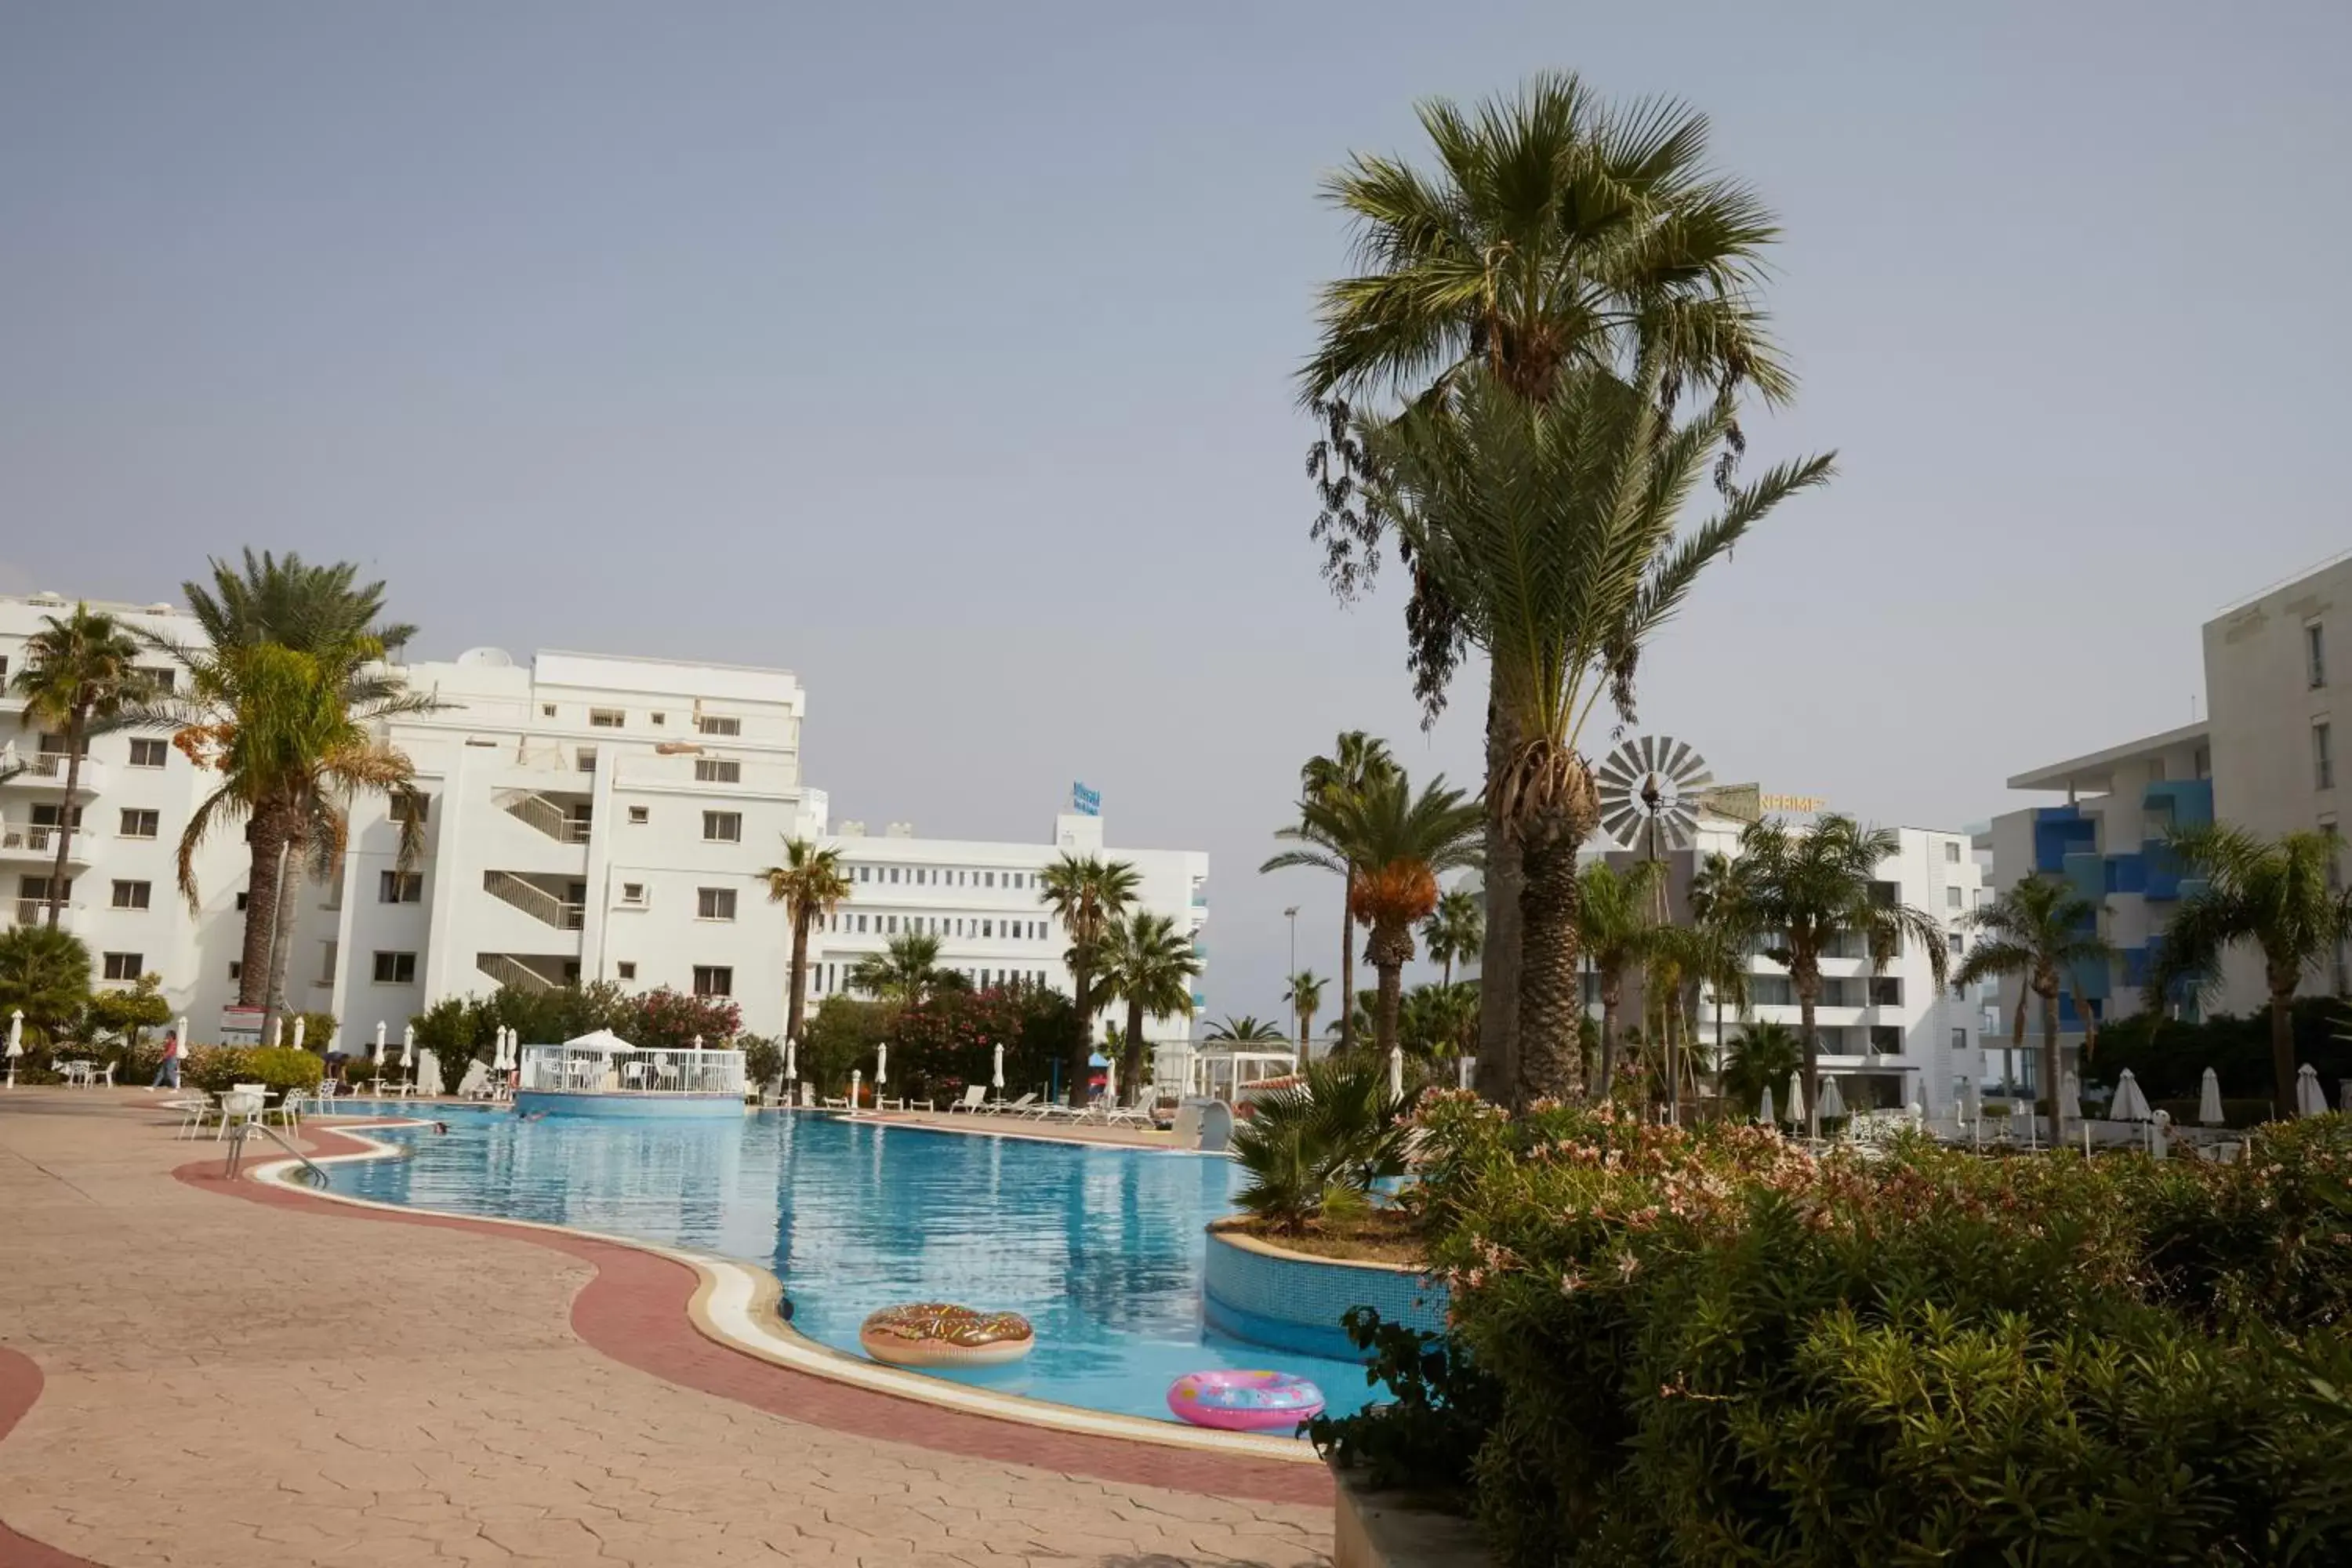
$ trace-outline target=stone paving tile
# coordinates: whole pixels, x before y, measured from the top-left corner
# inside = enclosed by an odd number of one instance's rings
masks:
[[[803,1423],[671,1383],[604,1356],[572,1331],[571,1307],[594,1267],[509,1237],[248,1203],[170,1179],[193,1155],[143,1095],[24,1089],[0,1098],[0,1205],[9,1237],[0,1275],[0,1346],[31,1359],[45,1381],[29,1411],[0,1444],[0,1521],[34,1542],[110,1565],[584,1563],[681,1568],[744,1563],[1085,1568],[1301,1568],[1328,1561],[1328,1509],[1218,1498],[1076,1477]],[[1022,1452],[1026,1433],[1007,1427],[1003,1452]]]

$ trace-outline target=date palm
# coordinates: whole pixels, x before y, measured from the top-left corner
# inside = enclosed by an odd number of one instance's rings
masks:
[[[1727,1105],[1748,1116],[1760,1110],[1761,1096],[1767,1089],[1779,1093],[1801,1065],[1802,1054],[1796,1033],[1782,1024],[1751,1021],[1725,1047],[1719,1080],[1723,1098]]]
[[[2294,1060],[2291,1007],[2305,977],[2318,971],[2352,935],[2352,892],[2329,886],[2340,841],[2325,831],[2292,832],[2267,841],[2236,827],[2203,826],[2172,831],[2167,841],[2187,867],[2204,877],[2206,887],[2185,897],[2167,925],[2146,979],[2146,1005],[2153,1011],[2164,1007],[2176,986],[2189,982],[2209,992],[2218,986],[2221,957],[2232,948],[2250,947],[2260,953],[2270,1005],[2275,1113],[2283,1119],[2294,1115]]]
[[[1622,1011],[1625,977],[1641,971],[1658,929],[1654,911],[1667,867],[1662,860],[1636,860],[1622,870],[1598,859],[1581,869],[1577,903],[1578,945],[1595,973],[1601,1009],[1599,1096],[1606,1098],[1612,1091],[1622,1043]],[[1579,978],[1579,1006],[1581,1011],[1581,982]]]
[[[1430,959],[1443,966],[1443,984],[1452,987],[1455,963],[1468,960],[1478,952],[1484,939],[1484,910],[1481,893],[1475,888],[1456,888],[1442,893],[1437,908],[1421,928],[1423,942]]]
[[[1679,103],[1649,100],[1612,107],[1572,75],[1538,74],[1516,95],[1467,110],[1440,100],[1419,110],[1436,163],[1428,172],[1388,157],[1356,157],[1327,185],[1327,195],[1351,220],[1357,270],[1323,289],[1321,343],[1300,374],[1300,391],[1324,432],[1308,455],[1322,509],[1310,532],[1324,546],[1326,579],[1343,600],[1374,580],[1389,522],[1367,482],[1378,472],[1355,404],[1422,402],[1475,365],[1523,398],[1543,404],[1580,368],[1661,362],[1660,392],[1706,383],[1726,412],[1743,383],[1777,401],[1793,388],[1765,331],[1757,289],[1764,250],[1779,237],[1776,220],[1750,190],[1707,169],[1708,121]],[[1521,950],[1519,854],[1490,787],[1486,846],[1488,911],[1482,961],[1481,1082],[1489,1098],[1505,1098],[1517,1073]],[[1444,584],[1416,570],[1406,617],[1415,691],[1433,719],[1463,653],[1456,607]],[[1489,674],[1488,779],[1505,773],[1519,741],[1496,671]],[[1727,424],[1726,458],[1737,452],[1738,427]]]
[[[1738,862],[1719,851],[1707,854],[1694,871],[1686,894],[1693,927],[1697,977],[1707,986],[1712,998],[1715,1016],[1712,1043],[1719,1061],[1727,1043],[1723,1023],[1727,1001],[1745,1013],[1750,1000],[1748,981],[1749,946],[1758,933],[1745,897]]]
[[[1302,1062],[1308,1058],[1313,1021],[1321,1007],[1326,981],[1310,971],[1301,971],[1289,977],[1284,996],[1297,1021],[1299,1055]]]
[[[2071,989],[2085,1026],[2085,1057],[2095,1037],[2082,978],[2093,965],[2102,976],[2116,955],[2115,946],[2096,932],[2097,905],[2059,878],[2036,874],[2021,880],[1990,902],[1969,912],[1967,922],[1979,936],[1951,977],[1956,991],[1992,978],[2015,978],[2021,984],[2010,1037],[2023,1041],[2028,996],[2041,1000],[2042,1092],[2053,1103],[2053,1142],[2063,1133],[2055,1120],[2060,1100],[2059,1001],[2062,990]]]
[[[1100,1003],[1094,994],[1094,978],[1100,969],[1111,924],[1137,904],[1141,882],[1131,864],[1065,853],[1039,874],[1040,900],[1059,920],[1071,944],[1066,956],[1073,973],[1076,1021],[1068,1064],[1069,1104],[1086,1105],[1090,1084],[1093,1019]]]
[[[1305,804],[1300,825],[1276,836],[1309,847],[1279,854],[1265,862],[1266,870],[1303,865],[1343,871],[1350,879],[1350,917],[1368,930],[1366,954],[1379,976],[1376,1046],[1383,1056],[1396,1043],[1402,969],[1413,957],[1413,927],[1437,908],[1439,878],[1444,872],[1477,864],[1482,814],[1460,791],[1446,788],[1442,774],[1416,795],[1401,770],[1374,780],[1361,788]]]
[[[852,885],[837,849],[817,846],[801,837],[787,837],[784,860],[760,872],[771,902],[783,904],[791,932],[786,1039],[796,1043],[802,1039],[805,1011],[807,956],[810,935],[817,921],[829,916],[852,894]]]
[[[381,661],[386,652],[412,639],[415,627],[383,621],[385,583],[361,582],[354,563],[313,564],[292,552],[281,556],[247,548],[237,562],[212,559],[208,580],[183,584],[192,619],[204,636],[204,648],[190,648],[161,637],[149,638],[154,647],[194,668],[207,657],[227,665],[265,646],[289,650],[315,659],[323,679],[334,681],[349,716],[363,723],[440,707],[432,695],[407,691],[398,672]],[[281,884],[290,891],[299,874],[305,850],[291,841],[302,813],[298,803],[269,799],[267,777],[255,771],[226,779],[243,794],[230,816],[247,823],[248,874],[238,993],[240,1005],[261,1005],[268,998],[278,932],[287,925],[278,910]],[[186,732],[235,721],[216,702],[233,696],[233,680],[224,679],[209,702],[183,698],[161,698],[130,721]],[[183,890],[194,897],[192,853],[199,840],[184,836],[179,861]]]
[[[939,966],[940,938],[928,933],[904,933],[890,937],[883,952],[866,954],[850,965],[845,974],[848,986],[900,1008],[920,1005],[942,990],[954,988],[961,979]]]
[[[79,821],[75,803],[87,742],[94,725],[110,724],[152,694],[152,682],[136,666],[140,645],[114,618],[79,602],[69,617],[43,616],[41,627],[25,640],[25,665],[13,679],[13,694],[24,702],[26,721],[61,732],[66,747],[57,849],[46,900],[45,925],[57,928],[65,894],[69,851]]]
[[[1634,720],[1636,672],[1644,646],[1677,611],[1702,572],[1785,500],[1831,476],[1828,457],[1777,465],[1750,484],[1727,489],[1714,517],[1685,531],[1684,506],[1729,438],[1729,412],[1719,405],[1683,419],[1661,411],[1661,364],[1650,361],[1631,382],[1589,368],[1562,378],[1547,404],[1532,404],[1479,371],[1459,377],[1447,394],[1384,426],[1373,437],[1382,468],[1375,486],[1423,580],[1439,584],[1454,610],[1459,637],[1488,654],[1492,688],[1486,805],[1518,857],[1517,1098],[1559,1097],[1579,1091],[1578,854],[1600,820],[1596,787],[1580,746],[1603,697],[1623,721]],[[1482,990],[1511,982],[1487,967]]]
[[[1104,997],[1125,1002],[1127,1010],[1119,1081],[1132,1091],[1141,1084],[1145,1023],[1149,1017],[1189,1016],[1192,1009],[1192,981],[1203,969],[1190,935],[1177,929],[1173,917],[1139,910],[1114,919],[1106,945],[1100,981]]]
[[[1204,1034],[1204,1041],[1223,1045],[1287,1044],[1287,1037],[1280,1026],[1269,1021],[1259,1020],[1251,1015],[1229,1016],[1209,1026]]]
[[[1360,791],[1393,774],[1396,767],[1386,742],[1358,730],[1339,734],[1331,755],[1312,757],[1301,769],[1302,823],[1307,820],[1304,806],[1318,803],[1331,805],[1350,793]],[[1341,854],[1334,867],[1343,878],[1342,939],[1339,980],[1342,994],[1353,994],[1355,956],[1354,921],[1350,910],[1355,886],[1355,867]],[[1354,1038],[1353,1016],[1342,1015],[1339,1047],[1343,1053],[1352,1046]],[[1260,872],[1276,868],[1270,860]]]
[[[1828,813],[1795,834],[1780,819],[1766,818],[1747,826],[1740,837],[1740,875],[1757,929],[1769,933],[1776,943],[1766,954],[1787,968],[1799,1004],[1805,1096],[1809,1112],[1818,1122],[1819,1082],[1817,1010],[1822,982],[1820,962],[1843,938],[1861,940],[1874,973],[1880,972],[1913,941],[1924,946],[1937,987],[1946,984],[1948,971],[1948,934],[1937,916],[1878,895],[1880,866],[1901,851],[1900,836],[1891,829],[1864,827],[1850,816]]]

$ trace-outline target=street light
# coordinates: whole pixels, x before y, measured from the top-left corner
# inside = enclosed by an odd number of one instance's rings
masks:
[[[1296,953],[1296,938],[1297,920],[1300,912],[1300,906],[1290,906],[1283,911],[1289,922],[1290,944],[1289,973],[1294,976],[1297,973]]]

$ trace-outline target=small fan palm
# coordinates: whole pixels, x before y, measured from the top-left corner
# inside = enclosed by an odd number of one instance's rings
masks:
[[[784,861],[760,871],[771,902],[783,904],[791,932],[786,1039],[797,1042],[802,1038],[805,1014],[805,987],[809,938],[817,921],[830,916],[852,894],[852,883],[837,849],[817,846],[801,837],[786,838]]]
[[[903,933],[891,937],[881,953],[869,953],[850,965],[845,977],[850,987],[900,1008],[919,1006],[942,990],[959,987],[962,977],[940,967],[940,938],[929,933]]]
[[[2086,971],[2104,976],[2116,950],[2095,931],[2099,907],[2061,879],[2037,874],[2022,879],[1991,902],[1971,911],[1968,921],[1979,937],[1951,977],[1959,991],[1987,979],[2008,977],[2021,982],[2011,1038],[2022,1043],[2028,996],[2041,999],[2043,1090],[2055,1109],[2060,1103],[2059,1000],[2062,989],[2072,988],[2085,1027],[2085,1057],[2095,1042],[2094,1024],[2084,984]]]
[[[1258,1097],[1248,1118],[1236,1127],[1233,1141],[1234,1158],[1248,1177],[1234,1201],[1244,1210],[1281,1229],[1296,1230],[1328,1209],[1361,1205],[1378,1182],[1404,1173],[1407,1134],[1405,1100],[1388,1092],[1385,1067],[1360,1055],[1331,1058],[1306,1066],[1301,1082]]]

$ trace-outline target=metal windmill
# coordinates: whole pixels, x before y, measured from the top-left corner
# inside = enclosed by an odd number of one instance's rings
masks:
[[[1716,785],[1704,757],[1693,747],[1670,736],[1643,736],[1622,742],[1594,769],[1602,828],[1611,837],[1632,847],[1648,858],[1661,859],[1667,850],[1691,847],[1702,812],[1750,823],[1761,816],[1759,789],[1756,784]]]

